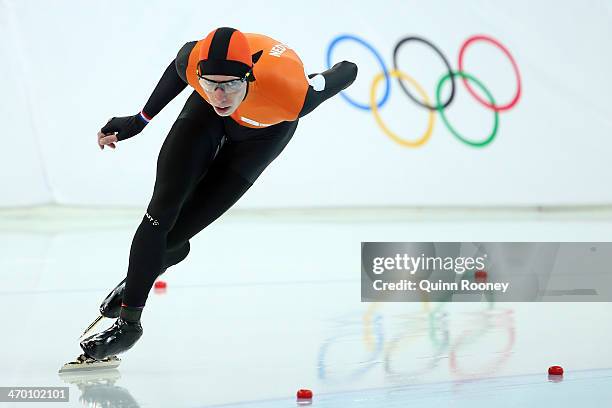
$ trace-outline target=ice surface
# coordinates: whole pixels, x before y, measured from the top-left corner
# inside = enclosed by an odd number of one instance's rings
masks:
[[[580,406],[610,406],[612,370],[612,305],[605,303],[459,303],[451,304],[403,303],[369,304],[360,303],[360,241],[611,241],[611,221],[473,220],[329,220],[226,217],[194,238],[189,258],[163,275],[169,286],[163,294],[152,291],[143,316],[144,335],[134,348],[121,356],[121,366],[100,376],[90,374],[65,382],[56,374],[61,365],[79,355],[78,337],[96,315],[100,301],[125,274],[131,237],[139,221],[138,216],[104,227],[102,220],[69,221],[40,225],[40,220],[23,220],[23,228],[0,226],[0,312],[4,320],[0,345],[0,386],[70,386],[70,402],[53,406],[176,407],[233,406],[256,407],[293,407],[297,389],[308,388],[314,391],[313,407],[477,407]],[[563,365],[566,373],[561,382],[550,381],[546,373],[550,365]],[[19,407],[40,405],[19,403]]]

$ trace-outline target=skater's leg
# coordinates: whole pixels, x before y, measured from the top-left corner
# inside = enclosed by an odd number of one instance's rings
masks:
[[[190,251],[190,245],[188,240],[215,220],[232,206],[248,189],[269,163],[274,160],[291,138],[297,126],[297,122],[278,126],[262,135],[261,131],[249,136],[248,142],[236,142],[225,147],[213,163],[209,171],[192,193],[185,203],[173,228],[168,234],[166,255],[163,269],[160,274],[165,272],[167,268],[184,260]],[[103,316],[113,318],[118,317],[124,294],[125,278],[116,286],[101,304],[100,311]],[[242,169],[244,176],[240,174],[232,168]],[[275,142],[266,142],[262,143],[261,139]]]
[[[136,232],[131,247],[129,264],[120,316],[109,329],[91,336],[81,341],[80,345],[87,356],[100,359],[129,350],[142,335],[140,316],[148,294],[156,277],[160,274],[164,266],[167,247],[167,235],[174,225],[183,204],[207,169],[220,148],[224,130],[222,121],[213,110],[195,91],[188,100],[185,107],[172,127],[163,145],[158,158],[157,175],[153,195],[144,218]]]
[[[99,309],[102,316],[109,318],[118,318],[123,300],[126,278],[124,278],[107,296],[100,305]],[[166,250],[164,265],[160,275],[164,273],[168,268],[179,263],[186,258],[190,250],[190,243],[188,241],[183,243],[180,247]]]
[[[186,242],[232,207],[251,186],[268,165],[277,157],[287,144],[295,132],[297,126],[297,122],[284,122],[267,129],[234,129],[230,123],[226,133],[233,136],[232,140],[223,147],[206,175],[200,182],[184,206],[174,226],[168,235],[168,248],[179,248]]]
[[[183,261],[188,255],[190,251],[190,245],[189,241],[187,241],[177,248],[178,247],[172,248],[167,249],[162,273],[169,268]]]
[[[198,186],[192,201],[186,203],[174,227],[168,234],[168,245],[172,247],[180,245],[186,240],[190,239],[232,207],[253,184],[229,168],[219,172],[211,170]]]
[[[131,248],[123,303],[131,307],[143,307],[154,280],[162,272],[167,245],[167,234],[173,227],[184,203],[201,177],[209,167],[220,145],[223,134],[222,122],[212,109],[198,94],[194,93],[187,102],[183,111],[173,126],[160,151],[157,167],[157,175],[153,195],[142,221],[135,234]]]
[[[192,193],[188,202],[183,207],[178,218],[174,220],[170,233],[164,234],[168,239],[166,247],[174,248],[179,247],[230,207],[248,189],[270,162],[274,160],[290,140],[297,126],[297,122],[282,122],[284,123],[258,132],[242,132],[242,130],[228,133],[235,136],[235,140],[223,148],[208,172]],[[128,350],[140,338],[142,331],[140,324],[140,309],[124,306],[121,310],[121,316],[110,329],[84,340],[80,345],[86,355],[99,359]],[[131,275],[127,276],[126,295]],[[147,289],[147,294],[152,284],[152,279]]]

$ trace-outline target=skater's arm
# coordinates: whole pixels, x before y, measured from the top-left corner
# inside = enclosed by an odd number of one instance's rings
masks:
[[[356,64],[347,61],[343,61],[336,64],[330,69],[319,74],[312,74],[308,76],[310,83],[302,109],[298,117],[302,117],[311,112],[324,101],[335,95],[349,86],[353,83],[357,75],[358,70]]]
[[[191,51],[197,42],[193,41],[186,44],[181,48],[176,57],[169,65],[166,69],[150,97],[144,107],[141,113],[143,118],[148,122],[155,116],[170,102],[184,90],[188,84],[186,77],[186,71],[189,55]]]
[[[186,88],[188,84],[178,75],[176,64],[176,60],[173,60],[166,69],[154,90],[150,96],[141,113],[144,119],[148,122],[154,117],[170,102]]]
[[[177,56],[167,67],[158,83],[141,112],[133,116],[119,117],[111,118],[103,128],[98,133],[98,145],[102,149],[107,145],[112,148],[115,148],[115,143],[132,137],[140,133],[149,122],[154,117],[171,101],[187,87],[187,82],[184,73],[184,68],[182,76],[180,73],[183,61],[188,59],[188,53],[184,54],[188,45],[196,42],[189,43],[182,47]]]
[[[193,49],[196,45],[198,41],[192,41],[183,45],[183,46],[179,51],[176,57],[175,62],[176,70],[178,74],[183,81],[183,82],[188,83],[187,76],[187,69],[189,61],[189,57]]]
[[[186,76],[186,70],[190,53],[197,42],[193,41],[185,44],[179,51],[175,59],[169,65],[166,69],[153,92],[149,98],[142,111],[143,116],[146,121],[150,120],[159,113],[162,109],[185,89],[188,84]]]

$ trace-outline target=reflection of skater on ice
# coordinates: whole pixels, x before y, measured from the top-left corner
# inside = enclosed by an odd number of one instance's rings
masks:
[[[105,408],[139,408],[140,406],[127,389],[114,385],[121,376],[117,369],[92,372],[85,372],[60,374],[61,380],[68,384],[76,385],[80,392],[79,401],[86,406]]]

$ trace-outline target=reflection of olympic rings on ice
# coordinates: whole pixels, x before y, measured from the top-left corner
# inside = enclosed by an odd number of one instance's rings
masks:
[[[346,34],[334,38],[327,49],[327,65],[331,68],[332,53],[337,44],[344,41],[353,41],[370,51],[374,56],[382,70],[373,80],[370,89],[369,103],[361,103],[354,100],[345,93],[341,93],[342,98],[353,106],[361,110],[372,111],[377,124],[386,135],[398,144],[407,147],[418,147],[424,145],[428,140],[433,132],[435,112],[439,113],[445,126],[457,139],[466,144],[475,147],[484,147],[493,141],[498,131],[499,113],[513,108],[519,101],[522,91],[522,84],[520,72],[514,58],[506,47],[498,41],[491,37],[483,35],[477,35],[470,37],[461,45],[458,60],[458,71],[453,71],[449,62],[440,49],[431,42],[421,37],[411,36],[401,39],[394,48],[393,55],[393,69],[389,70],[379,52],[371,45],[363,39],[353,35]],[[502,104],[497,103],[491,93],[483,83],[464,69],[464,62],[466,51],[474,42],[486,42],[493,45],[504,53],[511,63],[517,81],[517,91],[509,102]],[[455,80],[456,76],[460,77],[467,90],[480,104],[493,111],[494,119],[491,133],[485,139],[475,140],[461,135],[449,122],[445,110],[454,100],[456,88]],[[391,91],[391,78],[396,78],[404,94],[418,105],[429,110],[427,127],[424,133],[416,139],[412,140],[403,139],[389,129],[380,116],[379,111],[388,101]],[[440,78],[436,87],[434,105],[430,100],[423,88],[416,80],[398,68],[398,54],[401,46],[410,42],[418,42],[424,44],[433,50],[442,60],[448,72]],[[451,90],[447,100],[442,102],[441,97],[444,86],[450,80]],[[376,92],[379,84],[384,78],[385,86],[382,98],[376,101]],[[409,82],[419,95],[420,99],[414,96],[404,83]],[[475,85],[485,96],[486,100],[473,89]]]
[[[477,311],[460,311],[453,319],[465,328],[461,333],[451,336],[450,314],[444,310],[448,304],[441,302],[432,303],[424,302],[422,311],[397,314],[385,313],[379,309],[387,305],[372,303],[361,319],[354,314],[335,320],[332,329],[335,333],[324,340],[318,352],[318,378],[328,383],[340,383],[357,380],[376,368],[384,370],[386,378],[394,382],[405,382],[415,377],[424,376],[438,367],[440,362],[448,357],[450,373],[461,379],[479,378],[500,369],[511,356],[516,340],[514,313],[508,309],[492,309],[490,304],[486,304],[486,309]],[[484,353],[480,347],[476,361],[466,353],[480,344],[491,344],[500,346],[494,351]],[[458,320],[463,316],[468,317],[466,321]],[[490,342],[492,334],[494,342]]]
[[[514,323],[514,315],[512,310],[501,310],[499,311],[484,311],[476,314],[476,318],[483,319],[479,321],[484,324],[480,330],[476,332],[472,329],[468,329],[464,333],[460,334],[452,346],[449,355],[450,370],[456,376],[462,379],[478,378],[482,376],[498,370],[510,357],[516,341],[516,333]],[[507,342],[503,349],[492,354],[495,358],[483,367],[477,372],[469,372],[464,368],[460,367],[458,361],[458,351],[478,339],[482,339],[483,335],[491,332],[491,329],[500,329],[507,332]]]
[[[318,357],[318,378],[327,382],[355,381],[374,368],[382,366],[386,374],[397,380],[423,374],[432,370],[437,366],[444,351],[448,349],[449,339],[447,316],[441,309],[446,304],[440,303],[432,310],[426,301],[421,312],[389,316],[380,313],[378,309],[385,304],[371,303],[361,319],[345,318],[335,321],[333,329],[339,333],[325,339],[319,350]],[[421,347],[429,343],[431,352],[421,368],[413,368],[411,372],[397,370],[398,362],[394,362],[399,354],[410,348],[416,341]],[[349,355],[350,349],[360,343],[364,346],[357,357]],[[393,324],[392,330],[399,328],[401,332],[387,339],[389,327],[383,327],[386,320],[386,325]],[[351,361],[342,365],[339,361],[340,356],[347,356]]]
[[[334,367],[328,362],[331,351],[334,347],[342,349],[346,347],[346,342],[352,343],[356,336],[359,330],[361,325],[356,322],[350,321],[342,321],[337,323],[346,326],[342,327],[337,327],[342,329],[342,333],[326,339],[319,350],[318,359],[318,375],[319,379],[329,381],[333,379],[337,380],[338,373],[334,371]],[[384,341],[384,335],[382,325],[382,316],[377,315],[372,317],[370,322],[373,326],[373,332],[375,340],[374,347],[368,347],[370,349],[365,359],[355,363],[353,365],[357,365],[357,368],[352,370],[347,376],[349,380],[355,380],[365,374],[379,362],[377,358],[383,349]]]
[[[425,316],[417,316],[410,324],[406,324],[405,331],[400,333],[389,342],[385,350],[384,357],[384,370],[387,375],[398,380],[404,380],[424,375],[436,368],[441,360],[445,358],[444,353],[447,349],[450,335],[448,327],[447,314],[437,311]],[[412,354],[410,364],[402,364],[401,359],[397,355],[401,348],[411,344],[414,347],[423,347],[424,339],[428,339],[431,346],[430,352],[425,356],[418,356],[418,359]],[[399,369],[395,366],[401,367],[406,367],[403,369]],[[414,349],[409,351],[414,354]]]

